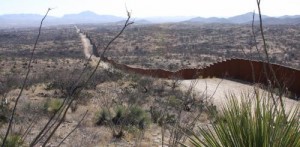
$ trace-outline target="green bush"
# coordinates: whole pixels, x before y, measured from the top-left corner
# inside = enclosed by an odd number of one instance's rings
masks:
[[[125,107],[121,106],[119,106],[115,108],[115,115],[112,119],[113,124],[116,125],[121,125],[123,123],[125,112]]]
[[[114,135],[116,138],[120,138],[124,136],[124,131],[129,131],[133,132],[133,130],[144,130],[149,124],[150,120],[145,110],[138,106],[125,107],[123,106],[116,106],[111,114],[109,111],[104,109],[100,111],[97,115],[96,125],[103,126],[101,125],[106,125],[110,127],[113,127],[113,131]]]
[[[195,146],[218,147],[242,147],[246,146],[253,147],[300,147],[300,126],[299,119],[298,115],[299,111],[298,107],[293,110],[286,113],[281,109],[275,109],[273,104],[270,100],[262,99],[261,97],[257,96],[255,100],[250,100],[242,99],[241,102],[238,102],[236,96],[232,95],[229,99],[229,103],[222,109],[221,114],[217,115],[215,123],[212,124],[212,127],[199,127],[199,134],[192,132],[192,136],[190,137],[191,143]]]
[[[23,140],[22,142],[20,135],[9,135],[6,140],[5,147],[18,147],[22,145],[23,144]],[[2,143],[2,137],[1,139],[1,145]]]
[[[156,107],[151,106],[150,108],[150,112],[151,118],[153,123],[158,123],[159,120],[162,116],[162,111],[160,110]]]
[[[59,110],[59,109],[63,103],[64,102],[60,99],[47,99],[44,105],[44,110],[47,112],[54,113]]]
[[[128,108],[128,113],[124,116],[123,123],[127,128],[125,129],[129,130],[136,129],[140,130],[144,130],[149,124],[150,123],[150,119],[147,114],[145,110],[138,106],[133,106]]]
[[[172,107],[176,108],[181,106],[182,101],[180,99],[173,95],[173,96],[168,97],[168,104]]]
[[[0,108],[0,127],[5,123],[8,121],[8,116],[9,110],[8,105],[6,105],[2,102],[1,101]]]
[[[106,125],[108,122],[110,118],[109,113],[105,108],[104,110],[103,110],[98,114],[97,118],[96,125],[101,126],[102,125]]]

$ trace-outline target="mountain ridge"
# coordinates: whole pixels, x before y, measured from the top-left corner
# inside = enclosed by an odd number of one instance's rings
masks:
[[[216,17],[210,17],[206,18],[200,17],[196,17],[189,20],[184,21],[184,23],[223,23],[242,24],[247,24],[252,23],[253,19],[253,15],[252,11],[247,13],[230,17],[226,18]],[[286,15],[278,17],[273,17],[265,15],[262,15],[263,23],[266,24],[270,25],[281,24],[300,24],[300,15],[291,15],[293,16]],[[259,19],[259,15],[255,13],[254,18],[255,23],[258,23]]]
[[[142,24],[165,23],[196,23],[205,24],[209,23],[242,24],[251,23],[252,21],[253,15],[252,11],[247,13],[238,15],[226,18],[218,17],[209,17],[207,18],[203,17],[181,16],[150,17],[142,18],[136,18],[137,24]],[[112,15],[100,15],[95,13],[91,11],[85,11],[75,14],[67,14],[61,17],[47,16],[47,19],[45,21],[45,25],[58,25],[79,24],[90,24],[115,23],[119,23],[127,19],[126,18]],[[40,21],[43,17],[43,15],[35,14],[6,14],[4,15],[0,15],[0,27],[35,27],[39,25]],[[300,24],[300,15],[286,15],[278,17],[273,17],[265,15],[261,15],[265,24]],[[259,18],[257,13],[255,16],[255,21],[257,22]]]

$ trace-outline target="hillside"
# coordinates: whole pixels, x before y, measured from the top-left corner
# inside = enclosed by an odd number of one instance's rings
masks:
[[[250,24],[252,20],[253,12],[243,14],[234,16],[228,18],[212,17],[206,18],[202,17],[182,16],[177,16],[169,17],[171,16],[137,18],[135,23],[140,25],[147,24],[172,23],[189,23],[208,24],[212,23],[227,24]],[[61,17],[48,16],[45,22],[45,26],[61,25],[76,24],[100,24],[115,23],[117,24],[125,20],[125,18],[111,15],[100,15],[90,11],[85,11],[77,14],[67,14]],[[0,15],[0,19],[1,23],[0,28],[15,27],[31,27],[35,26],[36,27],[43,16],[35,14],[8,14],[6,15]],[[272,17],[264,15],[262,17],[265,23],[265,24],[272,25],[281,24],[279,25],[286,24],[284,25],[300,24],[300,15],[290,16]],[[259,15],[255,14],[255,21],[258,21],[258,16]]]
[[[198,17],[190,19],[191,20],[183,21],[186,23],[219,23],[224,24],[228,23],[235,24],[251,24],[253,20],[253,14],[254,13],[251,12],[247,13],[231,17],[227,18],[222,18],[214,17],[206,18]],[[262,18],[264,22],[264,24],[271,25],[281,24],[289,25],[296,24],[300,24],[300,17],[299,15],[293,16],[289,16],[273,17],[262,15]],[[254,19],[254,20],[257,24],[259,19],[259,15],[255,14]]]
[[[187,143],[186,137],[178,126],[188,130],[204,126],[211,125],[214,121],[213,113],[221,108],[227,102],[226,95],[234,93],[239,98],[246,95],[250,98],[254,96],[253,88],[259,89],[262,98],[268,98],[268,92],[263,85],[250,82],[239,77],[242,70],[236,70],[241,67],[225,61],[236,56],[242,56],[246,55],[250,58],[244,62],[249,64],[249,59],[254,60],[258,58],[254,54],[250,38],[251,32],[249,25],[213,24],[191,24],[174,23],[168,24],[132,25],[111,45],[106,55],[106,59],[120,63],[121,69],[108,62],[100,61],[99,68],[95,68],[99,61],[99,55],[94,53],[103,52],[103,48],[118,32],[123,25],[108,25],[88,24],[48,27],[42,28],[42,34],[39,41],[31,64],[28,63],[36,36],[38,32],[37,28],[0,29],[0,94],[1,98],[0,117],[0,138],[4,135],[9,123],[9,119],[20,90],[20,81],[24,80],[25,70],[30,69],[28,81],[18,103],[12,129],[9,140],[14,137],[18,138],[25,134],[23,142],[18,142],[25,146],[44,146],[103,146],[156,146],[165,145],[174,146],[180,142]],[[272,61],[290,67],[299,68],[298,34],[300,30],[299,26],[283,26],[266,26],[266,36],[272,38],[268,40],[272,49],[270,55]],[[300,102],[291,99],[294,96],[287,91],[284,98],[284,102],[288,110]],[[174,74],[168,74],[164,77],[159,77],[159,72],[175,73],[181,69],[186,69],[193,72],[182,72],[181,77]],[[151,73],[142,74],[149,69],[158,69]],[[53,134],[48,142],[45,141],[52,130]],[[224,79],[220,76],[227,73],[228,77]],[[248,73],[241,73],[249,76],[249,70],[244,70]],[[132,72],[123,67],[131,67]],[[244,46],[245,54],[240,49]],[[201,68],[200,73],[194,71]],[[185,78],[187,74],[193,78]],[[233,63],[240,60],[232,59]],[[291,78],[288,82],[297,80]],[[68,16],[71,20],[74,16]],[[53,130],[53,125],[57,130]],[[293,76],[285,74],[289,77]]]

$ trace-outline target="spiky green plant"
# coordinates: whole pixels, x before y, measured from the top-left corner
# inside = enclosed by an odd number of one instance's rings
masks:
[[[119,106],[115,108],[115,115],[112,119],[113,124],[116,125],[121,125],[124,121],[126,108],[123,106]]]
[[[97,125],[99,126],[107,124],[110,118],[110,115],[107,109],[105,109],[101,110],[101,111],[97,116],[96,126]]]
[[[110,127],[113,132],[113,136],[116,138],[120,138],[124,137],[125,133],[126,132],[131,133],[135,133],[139,131],[144,131],[149,124],[150,120],[148,116],[146,111],[139,106],[134,105],[129,107],[127,106],[120,105],[111,110],[114,112],[110,113],[109,109],[104,109],[100,111],[100,112],[96,114],[96,125],[103,126],[101,125],[106,125]]]
[[[129,112],[126,117],[127,121],[127,123],[129,123],[133,125],[136,125],[137,124],[142,120],[146,118],[146,114],[145,109],[144,111],[141,107],[137,106],[133,106],[129,108]]]
[[[221,113],[216,117],[216,121],[212,125],[212,127],[199,127],[199,133],[193,132],[191,136],[189,137],[191,142],[194,146],[217,147],[287,147],[300,147],[300,126],[298,112],[299,114],[299,106],[286,113],[281,109],[274,107],[275,106],[272,101],[257,95],[253,100],[249,100],[249,95],[245,97],[239,102],[235,95],[231,95],[228,104],[222,108]]]

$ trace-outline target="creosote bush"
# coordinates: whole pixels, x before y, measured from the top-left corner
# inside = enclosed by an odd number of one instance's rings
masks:
[[[198,127],[199,134],[192,132],[192,136],[190,137],[191,143],[195,146],[220,147],[227,146],[241,146],[264,147],[295,147],[300,146],[300,126],[298,114],[299,114],[299,107],[292,109],[285,115],[285,111],[275,106],[270,99],[256,95],[256,99],[251,99],[251,97],[246,96],[242,98],[241,102],[238,102],[236,95],[230,95],[228,103],[217,116],[215,121],[211,127]]]

